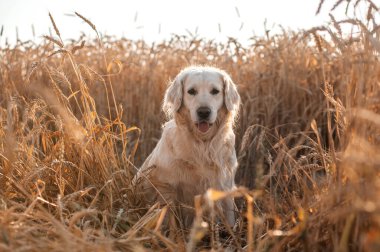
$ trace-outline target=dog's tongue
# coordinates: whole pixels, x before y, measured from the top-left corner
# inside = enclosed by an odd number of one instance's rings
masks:
[[[202,133],[206,133],[209,129],[209,123],[205,122],[202,122],[198,123],[198,128]]]

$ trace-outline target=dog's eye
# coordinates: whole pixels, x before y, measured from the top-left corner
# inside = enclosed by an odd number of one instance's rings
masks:
[[[213,88],[211,92],[212,95],[215,95],[219,93],[220,91],[214,88]]]
[[[192,95],[196,95],[197,93],[197,91],[193,88],[192,88],[188,90],[188,94]]]

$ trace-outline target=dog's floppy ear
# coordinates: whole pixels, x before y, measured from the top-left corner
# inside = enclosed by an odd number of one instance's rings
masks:
[[[237,90],[236,86],[233,82],[231,78],[227,73],[223,72],[222,75],[223,75],[224,89],[224,100],[226,107],[228,111],[237,113],[239,109],[240,103],[240,97]]]
[[[180,109],[182,103],[183,95],[183,84],[184,74],[185,73],[181,72],[176,77],[170,84],[166,91],[164,98],[163,105],[163,110],[170,119],[174,114],[176,112]]]

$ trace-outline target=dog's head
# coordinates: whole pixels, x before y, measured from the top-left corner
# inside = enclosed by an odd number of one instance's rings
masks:
[[[240,97],[237,91],[236,86],[226,72],[216,68],[210,67],[190,67],[181,71],[167,89],[164,100],[163,108],[169,117],[173,117],[183,107],[189,115],[190,121],[197,130],[199,134],[207,134],[218,119],[218,112],[225,107],[233,119],[238,110],[240,102]]]

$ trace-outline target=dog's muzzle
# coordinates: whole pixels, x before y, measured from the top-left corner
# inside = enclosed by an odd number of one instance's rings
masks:
[[[208,121],[211,114],[211,109],[207,107],[201,107],[197,109],[198,122],[196,124],[197,127],[200,132],[205,133],[208,131],[212,124],[211,125]]]
[[[200,121],[204,121],[209,119],[211,113],[211,109],[207,107],[201,107],[197,109],[197,114]]]

